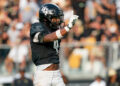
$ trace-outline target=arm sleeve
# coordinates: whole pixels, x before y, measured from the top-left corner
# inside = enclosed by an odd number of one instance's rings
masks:
[[[43,43],[44,36],[45,35],[40,32],[38,32],[34,35],[33,42],[38,43]]]
[[[35,25],[32,25],[30,33],[31,39],[32,37],[32,42],[37,43],[43,43],[43,39],[45,35],[45,31],[43,27],[42,26],[38,24],[33,24]]]

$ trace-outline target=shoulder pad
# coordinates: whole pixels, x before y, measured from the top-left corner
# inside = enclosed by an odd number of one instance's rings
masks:
[[[42,24],[40,23],[35,23],[31,25],[30,35],[32,36],[33,35],[38,32],[42,32],[45,31],[45,30]]]
[[[42,24],[40,23],[35,23],[33,24],[32,24],[31,28],[34,29],[40,30],[44,30],[44,28]]]

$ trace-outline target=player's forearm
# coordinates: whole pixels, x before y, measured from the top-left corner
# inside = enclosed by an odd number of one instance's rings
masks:
[[[67,26],[65,27],[63,28],[65,29],[58,30],[43,37],[43,42],[51,42],[55,40],[60,39],[68,32],[69,32],[72,27],[74,26],[75,22],[78,18],[78,16],[77,15],[73,15],[70,19],[70,20]]]
[[[65,29],[61,29],[46,35],[46,37],[45,35],[43,41],[46,42],[51,42],[55,40],[61,39],[65,34],[67,34],[68,31],[64,28]]]
[[[70,19],[70,20],[68,24],[64,29],[58,30],[45,36],[44,35],[43,42],[51,42],[55,40],[60,39],[68,32],[69,32],[69,31],[74,25],[77,18],[78,20],[78,16],[77,15],[73,15]]]

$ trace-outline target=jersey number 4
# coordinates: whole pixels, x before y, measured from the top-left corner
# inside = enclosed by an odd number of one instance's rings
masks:
[[[56,41],[55,39],[53,47],[56,51],[58,53],[59,48],[59,44],[57,39]]]

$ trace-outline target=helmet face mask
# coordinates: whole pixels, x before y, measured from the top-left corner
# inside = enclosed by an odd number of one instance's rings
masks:
[[[64,21],[63,20],[63,16],[59,16],[61,17],[53,17],[51,20],[51,24],[54,26],[61,27],[61,25]],[[58,28],[57,27],[57,29],[58,29]]]
[[[64,21],[64,16],[63,12],[57,5],[51,4],[47,4],[43,5],[40,9],[39,14],[39,18],[40,22],[46,23],[48,27],[50,27],[51,30],[54,31],[61,27],[61,25]]]

